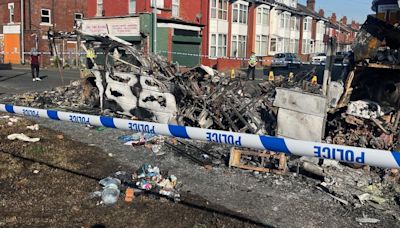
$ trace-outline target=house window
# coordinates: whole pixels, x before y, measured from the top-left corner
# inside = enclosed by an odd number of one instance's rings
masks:
[[[310,54],[312,51],[312,40],[308,39],[303,39],[302,49],[302,53],[305,54]]]
[[[290,39],[290,50],[288,50],[292,53],[297,53],[298,51],[298,43],[299,43],[298,39]]]
[[[97,0],[97,7],[96,16],[103,16],[103,0]]]
[[[233,5],[233,21],[234,23],[247,24],[248,6],[243,4],[238,3]]]
[[[51,11],[48,9],[41,9],[41,23],[51,24]]]
[[[173,0],[172,3],[172,16],[178,18],[176,17],[180,17],[179,16],[180,2],[179,1],[181,0]]]
[[[304,18],[304,29],[303,27],[304,31],[311,31],[311,18]]]
[[[281,14],[280,17],[280,28],[289,28],[290,16],[289,14]]]
[[[294,16],[292,18],[291,16],[290,23],[290,29],[293,31],[299,31],[299,18]]]
[[[225,20],[227,20],[228,8],[228,0],[219,0],[219,4],[218,19]]]
[[[228,6],[228,0],[211,0],[211,4],[210,9],[211,13],[211,18],[216,19],[227,20]]]
[[[232,44],[231,53],[231,57],[240,57],[242,58],[246,56],[246,36],[238,35],[233,35],[232,38]]]
[[[269,25],[269,9],[261,7],[257,9],[257,24],[262,25]]]
[[[227,35],[225,34],[219,34],[218,37],[218,56],[221,57],[225,57],[227,52]]]
[[[211,34],[211,39],[210,54],[211,57],[216,57],[217,55],[217,35],[215,34]]]
[[[75,13],[74,16],[75,21],[79,21],[83,19],[83,14],[81,13]]]
[[[217,0],[211,0],[211,10],[210,8],[211,12],[211,18],[212,18],[216,19],[217,17]]]
[[[10,3],[8,4],[9,16],[9,21],[10,23],[14,23],[15,20],[14,15],[14,3]]]
[[[325,32],[325,26],[323,22],[319,22],[317,25],[317,34],[324,34]]]
[[[136,0],[129,0],[129,14],[135,14],[136,12]]]
[[[288,38],[284,38],[283,41],[283,51],[285,52],[289,52],[290,43],[290,39]]]
[[[272,52],[276,52],[277,48],[276,38],[271,38],[270,51]]]
[[[211,34],[210,51],[210,57],[214,57],[212,58],[218,57],[222,57],[226,56],[227,48],[227,35],[225,34]]]
[[[263,35],[257,35],[256,38],[256,54],[259,56],[266,56],[267,54],[267,40],[268,40],[267,36]]]

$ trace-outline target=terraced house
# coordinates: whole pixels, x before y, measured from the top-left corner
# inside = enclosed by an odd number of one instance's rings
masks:
[[[304,60],[309,60],[314,53],[325,52],[326,48],[326,30],[329,20],[323,16],[325,11],[321,10],[317,13],[315,10],[315,0],[308,0],[306,6],[300,4],[295,0],[258,0],[252,1],[238,0],[234,1],[222,0],[211,0],[207,1],[203,1],[206,6],[202,12],[203,36],[202,53],[204,56],[202,60],[203,64],[214,66],[219,69],[237,68],[246,64],[243,58],[247,58],[253,50],[261,59],[266,60],[265,65],[277,53],[287,52],[296,53]]]

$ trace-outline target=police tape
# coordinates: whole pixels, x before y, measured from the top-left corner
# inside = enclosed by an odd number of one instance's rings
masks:
[[[380,150],[340,145],[329,144],[305,141],[276,137],[224,131],[174,125],[124,119],[67,112],[61,111],[40,109],[2,104],[0,104],[0,112],[4,112],[22,115],[26,117],[40,118],[44,118],[61,121],[66,121],[74,123],[133,131],[174,137],[212,142],[233,146],[251,148],[262,150],[268,150],[293,155],[312,157],[335,160],[353,164],[368,165],[385,168],[400,168],[400,152]]]
[[[159,51],[156,53],[161,54],[168,54],[185,56],[192,57],[198,57],[203,58],[214,59],[216,60],[221,59],[239,61],[247,62],[250,58],[236,57],[219,56],[217,57],[209,55],[205,55],[190,53],[181,52]],[[325,66],[325,62],[309,62],[306,61],[302,62],[294,63],[294,64],[311,65],[321,66]],[[87,52],[79,52],[81,53],[73,52],[63,52],[58,54],[63,56],[67,55],[68,56],[77,56],[75,55],[85,56]],[[271,59],[259,59],[258,62],[263,63],[272,63],[275,61]],[[0,52],[0,55],[11,54],[20,54],[20,52]],[[38,54],[43,55],[53,55],[53,53],[49,52],[38,52]],[[285,62],[278,62],[278,66],[280,64],[293,64],[292,62],[288,61],[283,61]],[[341,63],[334,63],[334,66],[347,66],[347,64]],[[98,55],[106,54],[104,52],[96,52],[97,56]],[[24,52],[24,55],[29,55],[32,53],[28,52]]]

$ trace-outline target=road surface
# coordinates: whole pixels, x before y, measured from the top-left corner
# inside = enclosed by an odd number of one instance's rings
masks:
[[[62,85],[61,77],[57,69],[42,69],[40,72],[40,77],[42,80],[37,82],[33,82],[30,68],[25,67],[21,67],[15,68],[15,67],[11,70],[0,70],[0,96],[9,95],[31,91],[42,91],[50,89]],[[63,74],[64,84],[66,85],[70,83],[70,81],[77,80],[81,77],[78,70],[65,70]]]

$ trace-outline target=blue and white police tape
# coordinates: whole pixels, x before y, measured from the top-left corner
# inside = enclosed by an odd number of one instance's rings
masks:
[[[90,115],[60,111],[39,109],[33,108],[0,104],[0,112],[5,112],[19,114],[27,117],[42,118],[65,121],[82,124],[127,130],[138,132],[151,133],[161,135],[212,142],[234,146],[251,148],[263,150],[269,150],[284,153],[288,155],[293,155],[313,157],[336,160],[349,163],[354,163],[364,165],[368,165],[385,168],[400,168],[400,152],[396,152],[355,147],[320,143],[267,136],[206,129],[173,125],[131,120],[101,116]]]
[[[197,54],[181,52],[159,51],[158,50],[158,54],[168,54],[179,55],[196,57],[214,59],[236,60],[237,61],[248,61],[249,59],[250,58],[240,57],[232,57],[222,56],[216,57],[214,56]],[[82,56],[86,56],[86,52],[80,52],[80,53],[72,51],[67,51],[69,52],[57,53],[61,55],[74,56],[78,55]],[[306,65],[326,66],[324,62],[318,62],[314,63],[310,62],[301,62],[301,64]],[[257,61],[263,63],[270,63],[275,62],[271,59],[261,59]],[[9,54],[20,54],[20,52],[0,52],[0,55]],[[41,55],[54,55],[50,52],[37,52]],[[347,64],[341,63],[334,63],[334,66],[347,66]],[[106,54],[103,52],[96,52],[97,55],[101,55]],[[24,52],[25,55],[30,55],[30,52]],[[292,63],[288,61],[286,62],[281,62],[281,64],[288,63]]]

